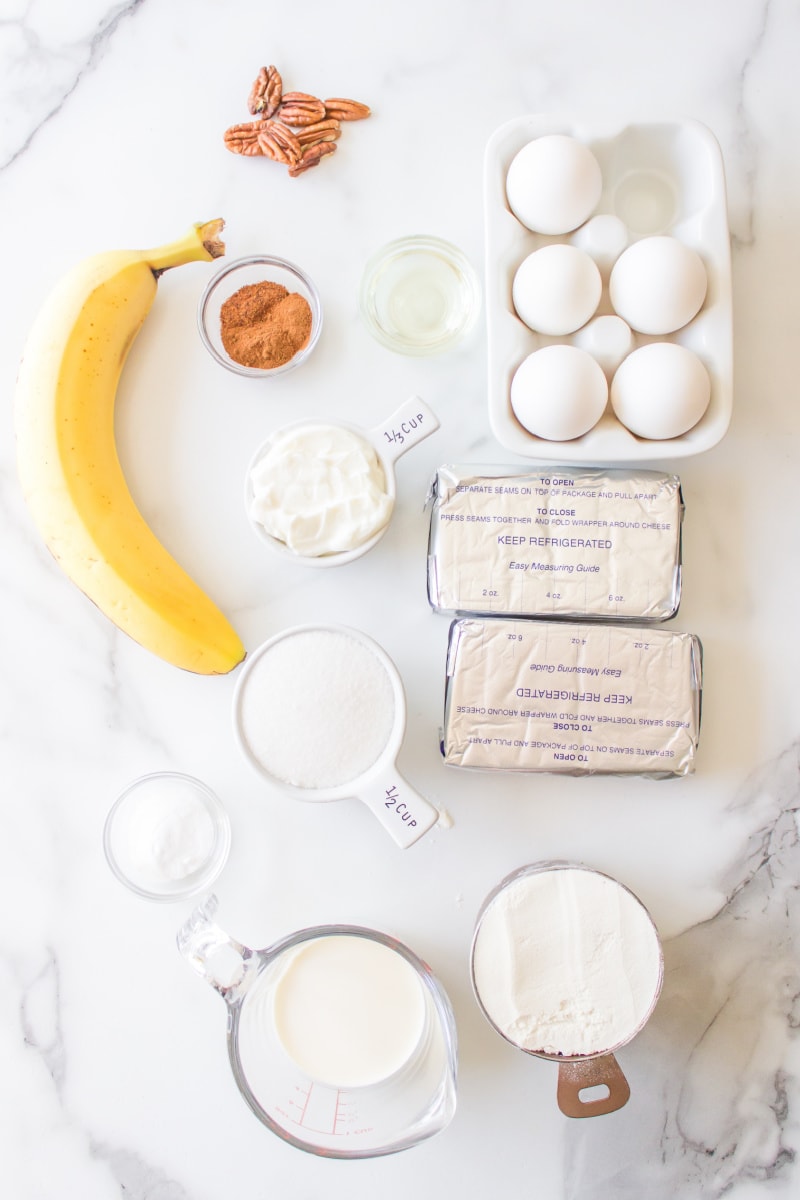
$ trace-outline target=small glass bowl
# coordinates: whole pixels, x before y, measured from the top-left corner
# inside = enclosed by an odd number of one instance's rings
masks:
[[[395,352],[420,356],[444,352],[455,346],[474,325],[480,306],[480,288],[476,274],[468,260],[457,247],[442,239],[419,235],[396,240],[383,247],[369,261],[363,274],[359,296],[360,311],[368,329],[379,342]]]
[[[320,296],[314,283],[298,266],[281,258],[265,255],[255,255],[231,261],[212,277],[201,296],[198,307],[198,327],[202,341],[213,358],[220,364],[235,373],[252,378],[273,378],[293,370],[307,359],[318,341],[322,327],[322,310]],[[309,342],[285,364],[272,368],[249,367],[232,359],[223,346],[220,327],[220,312],[222,304],[241,287],[263,282],[274,282],[302,295],[310,305],[312,320]]]
[[[231,842],[230,819],[219,798],[201,780],[176,772],[156,772],[141,777],[129,785],[118,797],[108,813],[104,827],[103,842],[106,859],[113,874],[138,896],[156,901],[174,901],[187,898],[209,887],[218,877],[227,861]],[[158,873],[143,862],[143,840],[149,827],[151,835],[154,806],[161,806],[170,797],[177,801],[191,801],[192,810],[209,819],[210,841],[202,860],[194,863],[188,873],[170,879],[168,872]],[[180,854],[180,826],[174,821],[159,821],[158,832],[162,853]],[[135,825],[137,814],[143,824],[137,832]]]

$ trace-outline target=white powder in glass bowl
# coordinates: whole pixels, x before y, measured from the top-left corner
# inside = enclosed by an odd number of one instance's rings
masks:
[[[295,787],[320,790],[338,787],[358,779],[377,761],[389,741],[395,722],[395,696],[392,680],[380,658],[360,639],[338,629],[308,628],[280,637],[251,663],[238,701],[241,736],[254,759],[270,776]]]
[[[138,894],[157,900],[172,900],[191,895],[209,885],[218,875],[227,859],[230,843],[230,822],[217,796],[198,779],[176,772],[151,773],[136,780],[121,793],[109,812],[104,829],[104,847],[109,865],[116,876]]]

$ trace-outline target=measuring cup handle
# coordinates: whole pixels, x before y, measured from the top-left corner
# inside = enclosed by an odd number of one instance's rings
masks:
[[[392,464],[403,454],[440,428],[440,424],[438,418],[423,400],[413,395],[382,423],[371,430],[372,439],[385,460]]]
[[[606,1114],[616,1111],[626,1104],[630,1096],[630,1087],[613,1054],[578,1061],[560,1062],[557,1090],[557,1102],[560,1109],[566,1116],[579,1118]],[[585,1089],[605,1085],[609,1095],[586,1101],[581,1099],[581,1092]]]
[[[176,938],[178,949],[191,966],[229,1002],[234,1000],[244,993],[257,966],[257,959],[252,950],[233,939],[212,920],[218,906],[217,897],[212,894],[195,909],[179,931]]]
[[[393,767],[359,787],[359,798],[366,804],[399,846],[404,849],[412,845],[434,826],[439,818],[439,811],[425,799]]]

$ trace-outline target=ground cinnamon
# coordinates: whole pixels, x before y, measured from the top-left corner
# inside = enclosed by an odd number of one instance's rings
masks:
[[[273,369],[290,361],[308,342],[311,334],[312,316],[309,304],[299,293],[290,293],[286,287],[270,280],[244,286],[234,293],[222,304],[220,312],[220,329],[222,343],[228,355],[239,364],[252,368]]]

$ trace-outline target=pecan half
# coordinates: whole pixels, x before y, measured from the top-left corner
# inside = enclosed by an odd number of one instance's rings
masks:
[[[277,120],[264,121],[265,128],[259,132],[258,139],[263,153],[268,157],[289,165],[293,165],[301,159],[302,147],[297,137],[292,130]]]
[[[296,177],[313,167],[317,166],[324,156],[334,153],[337,149],[336,142],[326,141],[328,142],[317,142],[304,148],[301,159],[294,165],[289,167],[288,173],[292,177]]]
[[[282,79],[276,67],[272,65],[268,67],[262,67],[251,89],[248,100],[248,111],[254,115],[261,114],[265,118],[271,117],[277,109],[280,103],[282,95]]]
[[[277,113],[281,120],[291,126],[307,126],[325,118],[326,114],[324,102],[309,94],[300,92],[289,92],[283,94]]]
[[[371,110],[367,105],[350,99],[342,98],[332,98],[324,101],[325,111],[325,116],[342,121],[351,121],[364,119],[370,116]]]
[[[296,138],[301,147],[324,141],[334,141],[341,136],[340,121],[333,119],[326,119],[298,129]]]
[[[223,135],[225,147],[231,152],[248,156],[257,156],[263,154],[259,139],[259,134],[266,123],[265,121],[254,121],[230,126]]]

